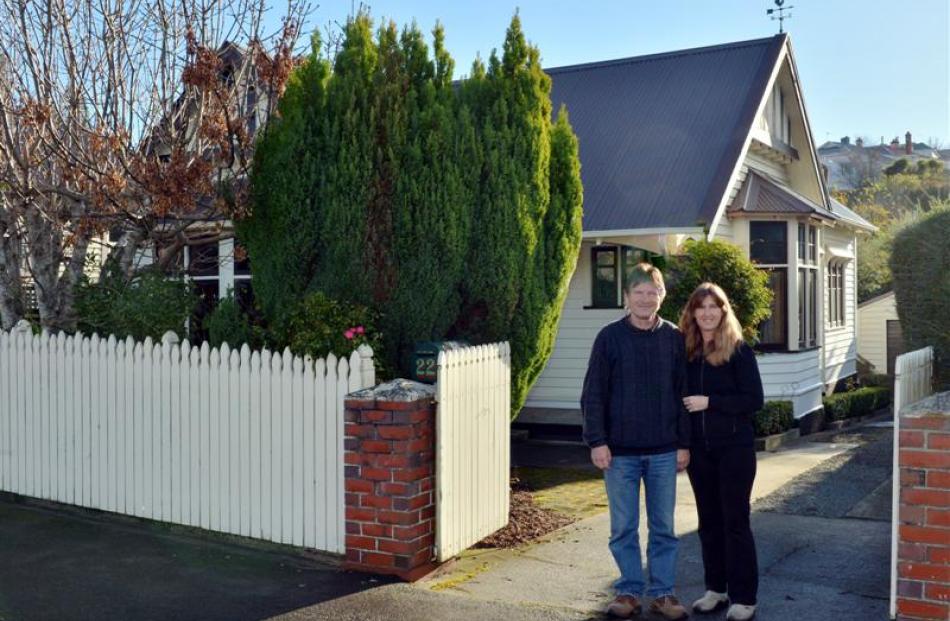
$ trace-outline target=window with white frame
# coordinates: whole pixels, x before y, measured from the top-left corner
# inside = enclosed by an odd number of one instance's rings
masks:
[[[840,327],[846,325],[845,300],[845,262],[838,260],[833,260],[829,262],[827,269],[828,317],[827,322],[830,327]]]

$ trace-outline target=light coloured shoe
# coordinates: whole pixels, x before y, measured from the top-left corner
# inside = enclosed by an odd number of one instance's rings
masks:
[[[726,593],[721,593],[710,590],[707,590],[704,596],[692,603],[692,611],[703,614],[715,612],[728,604],[728,597]]]
[[[616,597],[608,606],[606,611],[608,615],[621,618],[627,619],[641,615],[642,606],[638,598],[627,594],[623,594]]]
[[[683,605],[679,602],[675,596],[671,594],[658,597],[653,600],[649,607],[649,611],[654,614],[661,616],[669,621],[676,621],[688,618],[688,613]]]
[[[726,617],[727,621],[748,621],[754,618],[756,606],[752,605],[732,604],[728,609]]]

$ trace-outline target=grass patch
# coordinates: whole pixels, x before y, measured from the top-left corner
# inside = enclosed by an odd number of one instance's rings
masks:
[[[599,471],[588,469],[522,467],[513,469],[512,475],[518,479],[522,487],[530,492],[535,502],[543,508],[553,510],[576,519],[581,519],[606,511],[608,506],[606,492],[602,475]]]

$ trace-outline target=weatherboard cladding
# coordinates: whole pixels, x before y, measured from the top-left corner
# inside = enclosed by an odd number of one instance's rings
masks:
[[[555,110],[566,104],[572,126],[578,137],[584,189],[584,231],[602,231],[701,226],[712,222],[753,121],[786,36],[597,63],[545,69],[552,79],[552,101]]]

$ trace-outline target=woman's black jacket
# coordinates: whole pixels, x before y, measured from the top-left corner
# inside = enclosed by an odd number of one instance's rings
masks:
[[[752,420],[755,413],[762,408],[764,400],[762,384],[754,351],[746,343],[740,343],[733,355],[725,364],[713,366],[701,356],[687,363],[688,394],[709,396],[709,402],[706,411],[690,413],[693,448],[712,448],[730,445],[752,443],[754,439]]]

